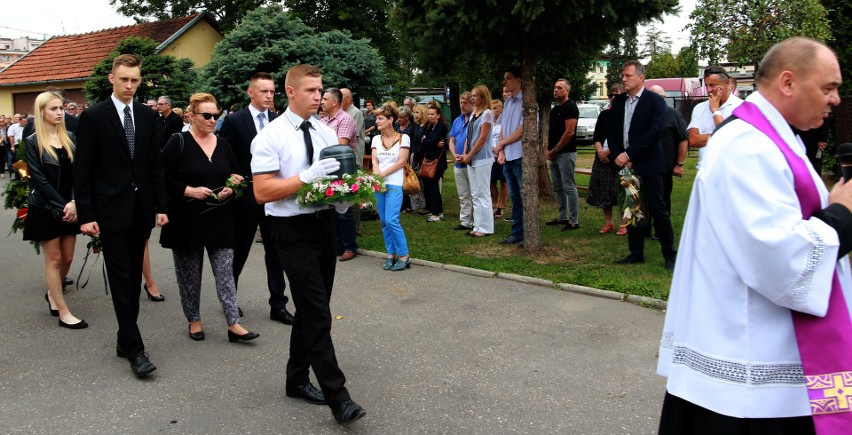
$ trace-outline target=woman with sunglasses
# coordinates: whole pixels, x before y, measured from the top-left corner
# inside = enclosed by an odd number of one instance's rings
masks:
[[[189,324],[189,337],[197,342],[205,339],[200,316],[200,300],[203,254],[206,249],[213,273],[217,292],[228,326],[228,339],[232,342],[253,340],[260,335],[241,327],[233,273],[234,223],[234,209],[231,200],[235,193],[226,183],[230,176],[242,182],[235,156],[229,144],[213,134],[219,112],[216,100],[211,94],[197,93],[191,96],[188,111],[192,124],[190,130],[171,137],[162,151],[169,202],[169,223],[162,229],[160,242],[163,247],[172,249],[178,286],[183,310]]]

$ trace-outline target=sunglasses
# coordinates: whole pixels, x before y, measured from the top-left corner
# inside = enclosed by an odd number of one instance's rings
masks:
[[[208,113],[200,112],[195,114],[200,115],[206,120],[209,120],[215,117],[217,115],[213,113]]]

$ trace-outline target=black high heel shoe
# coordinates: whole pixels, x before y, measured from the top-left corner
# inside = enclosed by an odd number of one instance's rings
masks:
[[[229,330],[228,331],[228,336],[229,342],[234,343],[240,341],[250,341],[255,339],[259,337],[259,334],[250,331],[245,334],[239,335]]]
[[[47,292],[46,294],[45,292],[45,299],[48,303],[50,314],[54,317],[59,317],[59,313],[58,310],[53,309],[50,305],[50,303]]]
[[[190,328],[189,335],[189,336],[192,340],[197,341],[201,341],[205,339],[205,335],[203,330],[196,332],[192,332]]]
[[[154,296],[148,291],[147,284],[143,284],[143,288],[145,291],[147,295],[149,301],[156,302],[161,302],[165,300],[164,296],[161,294],[158,296]]]

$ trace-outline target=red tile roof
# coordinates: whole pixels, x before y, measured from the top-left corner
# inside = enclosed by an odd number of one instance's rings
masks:
[[[11,65],[0,73],[0,85],[8,85],[50,81],[81,80],[89,77],[96,64],[111,53],[120,41],[129,36],[148,37],[159,43],[163,43],[199,15],[198,13],[185,17],[108,29],[96,32],[82,34],[53,37]]]

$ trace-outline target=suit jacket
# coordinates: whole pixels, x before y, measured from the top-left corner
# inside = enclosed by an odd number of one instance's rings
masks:
[[[74,188],[80,224],[96,221],[102,232],[120,233],[130,231],[133,225],[136,202],[138,200],[146,217],[147,229],[154,228],[156,213],[167,213],[167,198],[160,149],[156,141],[155,113],[139,102],[133,101],[135,140],[135,157],[131,158],[125,132],[120,118],[110,98],[84,111],[79,120],[78,141],[75,157]]]
[[[239,173],[247,180],[252,180],[251,163],[251,142],[258,133],[255,125],[254,120],[248,107],[230,114],[224,119],[218,136],[225,139],[230,145],[236,157],[239,169]],[[240,199],[238,208],[250,207],[256,204],[254,196],[253,190],[250,186],[244,190],[244,194]],[[279,116],[271,110],[267,112],[269,118],[268,123],[273,121]]]
[[[637,176],[658,175],[665,172],[665,167],[663,159],[663,152],[660,140],[660,134],[665,124],[667,105],[662,97],[645,89],[636,104],[628,133],[629,147],[626,151],[631,161],[634,172]],[[623,129],[627,94],[616,95],[611,105],[607,140],[612,153],[610,158],[614,159],[624,151],[624,134]]]
[[[171,112],[168,117],[163,117],[158,115],[155,117],[157,129],[157,142],[161,150],[165,145],[169,138],[175,133],[181,132],[184,126],[182,118],[176,112]]]

